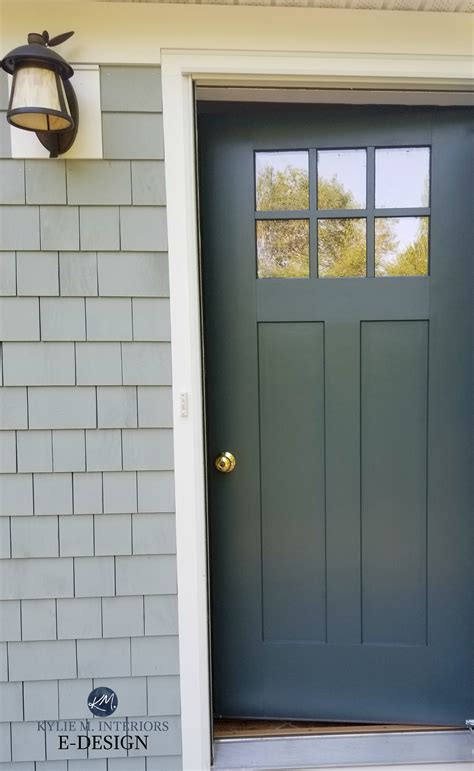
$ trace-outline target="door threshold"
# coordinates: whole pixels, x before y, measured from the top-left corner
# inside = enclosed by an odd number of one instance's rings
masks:
[[[416,764],[472,763],[473,742],[469,731],[462,729],[440,730],[400,731],[391,733],[375,733],[307,735],[229,739],[215,740],[213,769],[221,771],[250,771],[254,769],[269,771],[280,769],[290,771],[294,769],[345,768],[357,766],[380,767],[395,765]]]
[[[213,724],[213,734],[215,740],[228,739],[239,739],[309,735],[327,735],[381,733],[419,732],[434,731],[446,731],[459,730],[458,726],[440,726],[405,724],[381,724],[346,722],[312,721],[273,719],[216,718]]]

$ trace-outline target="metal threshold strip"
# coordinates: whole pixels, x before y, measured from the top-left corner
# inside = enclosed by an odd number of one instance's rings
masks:
[[[226,739],[215,740],[213,770],[226,771],[261,769],[271,770],[313,769],[350,766],[375,766],[436,763],[472,763],[474,746],[472,734],[468,730],[451,731],[439,731],[359,734],[298,736],[291,737]]]

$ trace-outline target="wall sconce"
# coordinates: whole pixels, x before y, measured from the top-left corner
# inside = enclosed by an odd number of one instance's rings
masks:
[[[50,151],[50,157],[55,157],[66,152],[72,146],[77,133],[79,117],[77,99],[69,78],[75,73],[72,68],[61,56],[51,49],[69,39],[75,32],[67,32],[50,39],[48,31],[41,33],[32,33],[28,34],[28,44],[14,49],[7,54],[1,62],[1,66],[8,74],[13,75],[7,119],[10,124],[19,128],[35,132],[41,144]]]

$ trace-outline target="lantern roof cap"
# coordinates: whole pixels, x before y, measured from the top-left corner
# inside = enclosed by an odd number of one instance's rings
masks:
[[[21,65],[38,63],[48,66],[59,73],[63,79],[69,79],[74,73],[73,69],[64,58],[54,51],[50,46],[57,45],[65,40],[73,34],[73,32],[63,34],[49,40],[49,36],[47,32],[40,34],[31,32],[28,36],[28,43],[18,47],[9,52],[3,59],[1,63],[2,68],[9,74],[14,74],[15,70]]]

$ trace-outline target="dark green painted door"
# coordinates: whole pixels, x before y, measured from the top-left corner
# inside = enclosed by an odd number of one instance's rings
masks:
[[[472,715],[472,595],[470,507],[471,245],[472,188],[468,111],[461,109],[366,108],[307,106],[263,107],[236,105],[201,113],[199,121],[202,252],[206,379],[214,706],[217,715],[360,721],[459,724]],[[222,449],[235,453],[236,471],[226,475],[214,470],[214,459]]]

